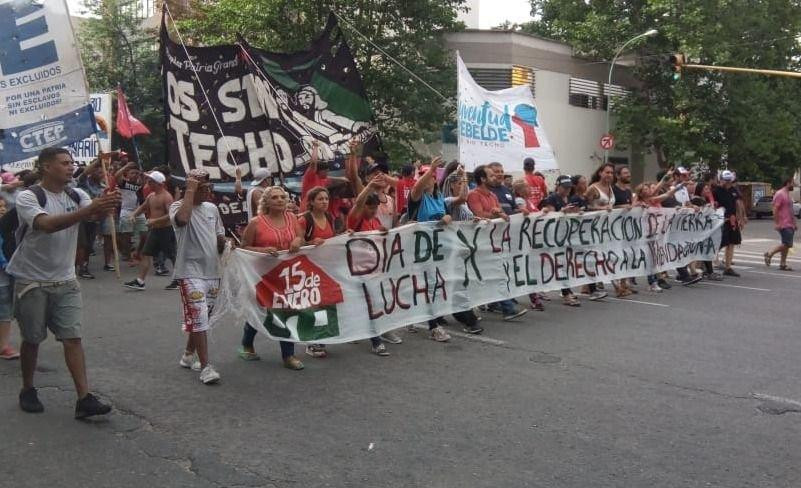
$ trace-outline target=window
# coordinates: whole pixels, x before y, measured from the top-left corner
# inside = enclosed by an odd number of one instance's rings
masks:
[[[529,85],[533,96],[535,93],[535,78],[533,69],[523,66],[515,65],[511,68],[468,68],[468,70],[475,81],[479,86],[488,90],[497,90],[506,89],[514,86]]]
[[[569,98],[568,103],[571,105],[589,109],[602,110],[608,110],[608,105],[609,97],[611,97],[613,106],[616,98],[628,95],[628,90],[618,85],[610,85],[589,80],[571,77],[569,84]]]

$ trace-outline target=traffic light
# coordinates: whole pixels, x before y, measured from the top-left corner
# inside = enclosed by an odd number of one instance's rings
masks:
[[[669,63],[671,68],[673,72],[673,79],[677,81],[677,80],[681,79],[682,71],[682,67],[686,61],[685,55],[681,53],[676,53],[669,56]]]

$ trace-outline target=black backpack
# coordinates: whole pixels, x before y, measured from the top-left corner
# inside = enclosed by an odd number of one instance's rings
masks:
[[[0,236],[2,236],[2,253],[9,262],[16,249],[18,243],[22,241],[27,230],[27,225],[20,225],[16,206],[0,218]],[[27,188],[36,196],[38,204],[43,208],[46,206],[47,200],[46,194],[43,188],[37,184]],[[65,190],[69,197],[78,205],[80,205],[80,196],[72,187]]]
[[[315,223],[314,219],[310,211],[306,211],[299,216],[304,217],[306,225],[304,235],[304,240],[309,243],[312,239]],[[332,229],[335,229],[333,218],[328,211],[325,215]]]

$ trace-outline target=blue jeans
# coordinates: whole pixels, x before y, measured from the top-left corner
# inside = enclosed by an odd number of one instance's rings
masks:
[[[495,306],[500,308],[502,315],[511,315],[516,312],[516,308],[515,301],[511,299],[507,299],[491,304],[491,306]]]
[[[241,345],[246,348],[254,348],[254,341],[258,331],[247,323],[245,323]],[[279,341],[281,352],[282,360],[294,355],[294,342]]]

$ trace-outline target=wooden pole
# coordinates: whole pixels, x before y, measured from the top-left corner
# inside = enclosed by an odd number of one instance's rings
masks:
[[[114,255],[115,273],[118,279],[121,280],[120,263],[115,223],[113,214],[109,214],[107,217],[111,231],[112,246]],[[112,187],[107,166],[107,156],[103,154],[100,156],[104,179],[106,179],[107,189]]]

